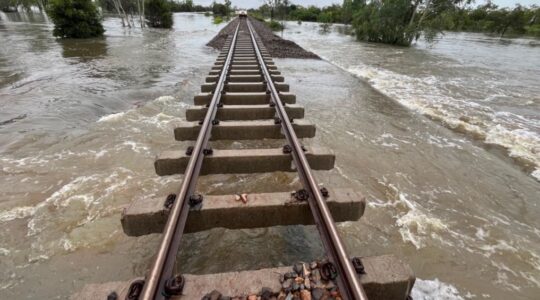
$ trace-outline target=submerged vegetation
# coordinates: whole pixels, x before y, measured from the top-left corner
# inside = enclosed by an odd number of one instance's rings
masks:
[[[52,0],[47,11],[55,25],[52,35],[63,38],[89,38],[102,36],[104,31],[97,8],[91,0]]]
[[[166,0],[149,0],[145,4],[146,18],[148,26],[156,28],[171,28],[173,24],[173,20],[169,2]]]
[[[313,6],[304,7],[285,0],[266,0],[265,4],[249,13],[272,19],[291,20],[300,22],[307,21],[326,23],[336,23],[351,24],[358,39],[368,41],[408,46],[422,36],[430,42],[439,34],[446,30],[453,31],[470,31],[481,32],[503,36],[507,34],[540,36],[540,6],[525,7],[518,5],[514,9],[500,8],[492,4],[480,6],[474,6],[472,1],[468,0],[389,0],[379,1],[357,0],[344,0],[341,6],[336,4],[321,8]]]
[[[267,22],[267,24],[270,28],[271,30],[276,31],[280,31],[284,29],[285,28],[283,24],[274,20],[270,20],[272,21]]]
[[[327,30],[331,23],[350,24],[358,40],[409,46],[421,37],[431,41],[444,31],[465,31],[482,32],[501,36],[514,35],[527,35],[540,37],[540,6],[525,7],[518,5],[513,8],[500,8],[490,3],[485,5],[475,6],[473,0],[344,0],[341,5],[336,4],[320,8],[315,6],[302,6],[287,0],[265,0],[263,5],[256,9],[249,10],[250,15],[261,20],[270,19],[267,25],[274,31],[284,30],[282,20],[321,22]],[[96,0],[96,4],[105,12],[111,12],[120,17],[123,27],[147,27],[170,28],[173,24],[172,12],[205,12],[214,14],[214,23],[221,23],[235,12],[230,0],[215,2],[208,6],[196,5],[191,0]],[[97,36],[103,34],[99,12],[91,0],[0,0],[0,9],[6,11],[29,10],[35,7],[50,14],[57,27],[54,34],[61,37],[82,37]],[[72,14],[73,9],[77,14]]]

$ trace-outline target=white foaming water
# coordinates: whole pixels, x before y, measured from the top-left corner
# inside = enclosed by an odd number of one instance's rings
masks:
[[[508,150],[508,155],[530,172],[533,177],[540,180],[540,112],[538,108],[540,101],[537,80],[540,64],[535,46],[539,41],[531,39],[505,39],[502,47],[501,40],[481,35],[446,34],[434,47],[427,47],[422,41],[410,48],[402,48],[356,42],[353,37],[332,32],[326,34],[324,43],[320,43],[321,35],[318,24],[299,25],[289,21],[287,35],[301,45],[338,67],[366,81],[376,89],[410,109],[427,116],[458,132],[466,133],[489,144],[498,145]]]
[[[530,127],[534,128],[538,127],[537,122],[518,115],[505,112],[494,112],[490,108],[471,101],[465,101],[454,99],[444,95],[436,86],[436,78],[432,77],[420,78],[414,78],[387,70],[360,64],[353,67],[338,66],[367,81],[375,88],[409,108],[443,123],[450,128],[469,133],[476,137],[484,139],[485,143],[498,145],[508,149],[510,156],[534,164],[535,168],[531,175],[540,181],[540,131],[534,132]],[[514,129],[508,129],[517,125],[521,127]],[[470,117],[472,110],[475,113]]]
[[[33,215],[34,211],[35,211],[35,207],[29,206],[26,206],[22,207],[16,207],[10,210],[0,212],[0,222],[5,222],[27,217]]]
[[[143,175],[133,166],[123,167],[123,159],[138,161],[150,160],[146,163],[151,166],[153,151],[152,143],[154,139],[169,138],[172,122],[180,118],[164,113],[165,110],[175,113],[175,109],[182,110],[186,105],[169,96],[161,96],[139,107],[122,112],[103,116],[98,120],[88,136],[82,136],[67,143],[72,146],[68,149],[47,150],[34,155],[20,158],[6,156],[0,158],[3,171],[11,175],[26,174],[29,170],[55,175],[63,168],[70,169],[75,165],[80,167],[98,165],[93,171],[85,169],[85,174],[75,173],[75,177],[69,177],[52,184],[45,190],[53,193],[34,205],[18,206],[0,212],[0,223],[23,219],[27,222],[27,238],[32,240],[27,256],[27,262],[42,261],[60,253],[72,252],[80,248],[107,242],[118,234],[118,230],[111,232],[111,228],[118,228],[118,214],[127,201],[133,200],[125,195],[137,194],[152,195],[161,190],[167,184],[179,180],[174,176],[161,178],[155,176],[151,170]],[[88,140],[94,142],[94,135],[107,131],[107,138],[101,142],[85,145]],[[6,248],[0,255],[6,255],[10,253]],[[154,133],[151,139],[147,138],[149,131]],[[21,182],[32,180],[31,177],[25,177]],[[107,163],[105,169],[98,164]],[[142,188],[145,193],[135,193]]]
[[[118,112],[120,113],[116,113],[103,116],[101,118],[96,121],[98,122],[104,122],[115,121],[120,119],[127,113],[125,112]]]
[[[450,284],[445,283],[440,281],[437,278],[433,280],[425,280],[417,278],[414,285],[411,295],[414,300],[464,300],[465,298],[461,296],[457,288]],[[467,294],[466,298],[473,298],[474,295]]]
[[[395,185],[387,182],[386,177],[378,182],[384,188],[388,202],[383,201],[378,203],[369,203],[374,207],[392,207],[398,209],[398,214],[396,217],[396,224],[399,228],[399,232],[403,241],[411,243],[416,249],[420,249],[426,247],[427,243],[430,239],[436,238],[437,240],[442,241],[440,233],[449,231],[447,225],[440,219],[430,214],[416,202],[409,200],[407,194],[399,190]]]

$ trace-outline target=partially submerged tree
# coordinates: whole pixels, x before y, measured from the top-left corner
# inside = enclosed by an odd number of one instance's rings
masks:
[[[91,0],[52,0],[49,7],[48,12],[55,26],[52,35],[63,38],[85,38],[98,37],[103,35],[104,31],[98,11],[96,7]]]
[[[422,35],[428,40],[432,40],[443,28],[439,18],[443,12],[455,7],[460,3],[471,0],[376,0],[360,5],[353,19],[353,24],[358,39],[362,40],[408,46]]]
[[[173,24],[173,20],[170,6],[168,0],[147,0],[145,8],[146,12],[146,18],[148,26],[156,28],[171,28]]]
[[[231,1],[229,0],[227,0],[223,3],[225,4],[215,2],[215,0],[212,4],[212,11],[215,16],[229,16],[232,10],[231,9]]]
[[[21,8],[26,11],[30,11],[33,7],[37,7],[40,11],[44,11],[47,8],[48,4],[48,0],[0,0],[0,10],[7,12],[13,12],[18,11],[20,7]]]

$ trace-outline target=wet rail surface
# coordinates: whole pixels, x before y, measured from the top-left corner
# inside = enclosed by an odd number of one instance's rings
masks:
[[[375,275],[375,271],[361,282],[361,277],[367,269],[382,269],[385,264],[397,267],[391,258],[385,258],[380,262],[369,259],[369,266],[364,267],[363,259],[349,256],[336,228],[334,214],[338,221],[358,220],[363,213],[366,199],[352,191],[345,191],[324,188],[314,177],[313,170],[333,169],[335,158],[331,150],[305,148],[300,139],[315,136],[315,126],[303,120],[303,107],[295,105],[295,98],[265,48],[248,18],[241,18],[233,34],[230,35],[194,102],[195,106],[186,111],[186,121],[174,131],[176,140],[195,141],[187,150],[163,152],[154,162],[157,175],[184,174],[179,191],[160,200],[134,203],[123,212],[122,224],[126,233],[134,236],[162,231],[162,239],[146,278],[132,281],[120,295],[128,299],[167,299],[179,297],[192,299],[193,295],[184,297],[186,281],[198,281],[191,275],[184,276],[177,261],[183,234],[217,227],[234,228],[254,228],[281,225],[316,224],[327,257],[313,266],[295,266],[297,286],[293,290],[305,289],[311,300],[309,276],[312,271],[328,282],[336,282],[332,289],[334,299],[369,299],[363,285],[366,281],[383,287],[386,283],[401,282],[388,295],[393,294],[408,298],[414,279],[406,267],[396,273],[406,274],[402,282],[386,270],[390,276]],[[219,196],[207,196],[196,193],[198,176],[209,174],[257,173],[274,171],[296,172],[303,187],[289,195],[283,193]],[[244,139],[284,139],[284,147],[276,149],[249,149],[235,150],[213,149],[210,140],[239,140]],[[379,291],[370,290],[370,299],[390,299]],[[220,223],[214,220],[215,215],[225,216],[228,221]],[[107,295],[109,299],[120,299],[116,290]],[[284,274],[279,281],[292,280],[292,275]],[[253,272],[251,276],[264,278],[265,274]],[[208,299],[222,299],[209,293]],[[248,211],[252,216],[247,222],[245,215]],[[230,280],[225,274],[221,281]]]

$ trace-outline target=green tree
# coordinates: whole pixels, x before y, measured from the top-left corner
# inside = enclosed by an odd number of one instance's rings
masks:
[[[446,10],[440,16],[429,16],[424,20],[429,24],[439,24],[442,29],[456,31],[470,31],[483,32],[500,35],[502,37],[507,34],[518,35],[523,35],[523,34],[540,36],[538,29],[540,29],[540,8],[534,5],[528,8],[518,5],[513,9],[503,8],[499,8],[495,5],[490,3],[473,8],[463,8],[457,7]]]
[[[232,8],[232,4],[230,0],[226,0],[224,1],[225,9],[225,13],[227,16],[231,14]]]
[[[145,14],[148,26],[156,28],[171,28],[173,24],[172,12],[168,0],[150,0],[145,3]]]
[[[468,0],[386,0],[382,1],[372,1],[359,7],[353,18],[353,23],[358,39],[376,42],[403,45],[408,46],[422,35],[428,40],[432,40],[438,33],[442,32],[444,23],[441,18],[444,12],[456,8],[458,4]]]
[[[366,0],[345,0],[343,1],[342,10],[341,21],[346,24],[348,24],[352,23],[354,13],[361,7],[366,4]]]
[[[228,14],[228,10],[226,5],[219,3],[213,2],[212,7],[212,11],[214,15],[223,16],[229,15]]]
[[[98,10],[91,0],[51,0],[48,12],[49,15],[53,21],[54,25],[53,35],[62,38],[88,38],[102,36],[104,32]]]

